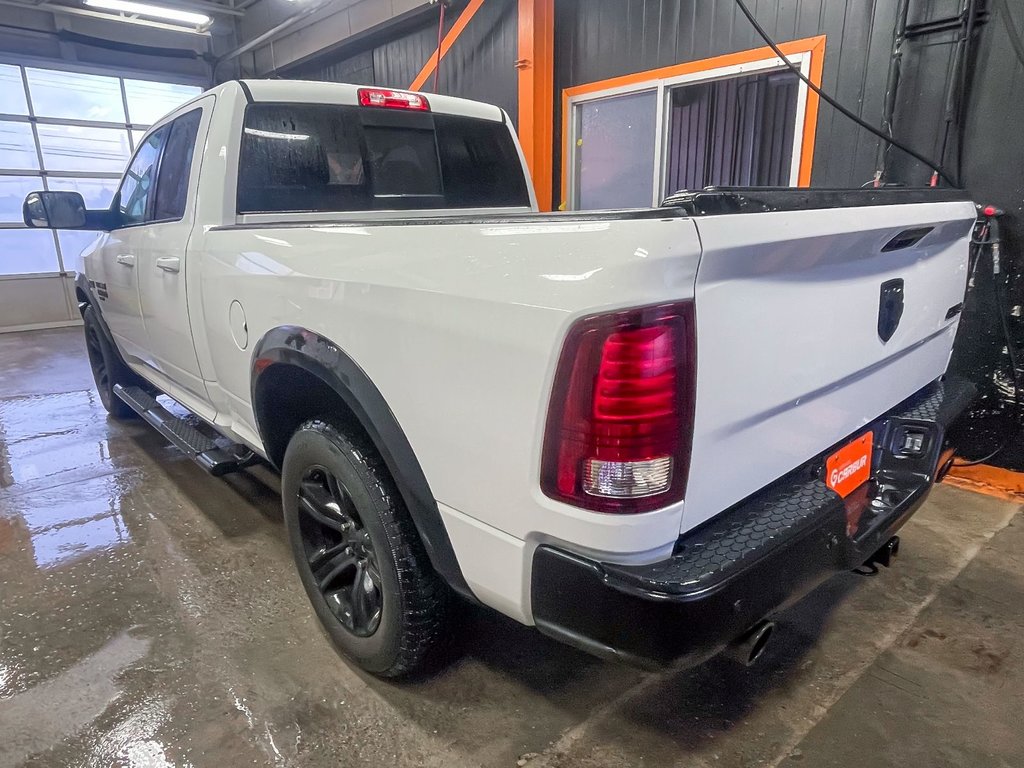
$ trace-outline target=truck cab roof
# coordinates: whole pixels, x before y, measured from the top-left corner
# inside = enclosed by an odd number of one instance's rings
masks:
[[[218,88],[231,87],[248,89],[247,97],[257,102],[279,102],[348,105],[359,105],[358,91],[365,88],[381,88],[385,87],[314,81],[287,80],[245,79],[224,84]],[[505,118],[503,110],[496,106],[470,100],[430,93],[420,93],[428,101],[430,112],[502,122]]]

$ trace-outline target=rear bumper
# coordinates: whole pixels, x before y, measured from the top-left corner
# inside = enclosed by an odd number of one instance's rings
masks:
[[[675,661],[695,665],[711,657],[763,619],[797,601],[830,576],[860,566],[872,557],[921,505],[934,482],[943,475],[953,452],[945,443],[945,430],[973,398],[973,386],[948,379],[935,382],[848,439],[873,430],[872,479],[844,500],[823,483],[824,461],[838,445],[697,529],[681,536],[670,559],[643,566],[627,566],[597,562],[550,546],[539,546],[534,556],[531,589],[534,621],[541,632],[597,655],[650,667]],[[920,451],[909,455],[900,451],[908,431],[923,436]]]

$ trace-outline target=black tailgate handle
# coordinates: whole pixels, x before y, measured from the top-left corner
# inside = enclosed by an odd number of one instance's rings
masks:
[[[916,244],[934,229],[934,227],[920,227],[904,230],[895,236],[882,247],[881,252],[885,253],[907,248]]]

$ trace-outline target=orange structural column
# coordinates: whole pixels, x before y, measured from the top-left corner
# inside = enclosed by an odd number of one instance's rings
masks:
[[[440,48],[435,50],[427,61],[410,86],[410,90],[421,90],[435,70],[439,60],[443,59],[460,35],[483,4],[483,0],[471,0],[444,38],[441,43]]]
[[[518,134],[533,181],[540,209],[546,211],[552,209],[553,157],[553,87],[554,0],[518,0],[518,58],[516,65],[518,72]]]

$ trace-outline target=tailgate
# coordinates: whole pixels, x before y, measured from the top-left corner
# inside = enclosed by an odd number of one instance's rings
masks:
[[[692,457],[682,527],[688,531],[847,437],[944,373],[948,362],[966,282],[969,238],[975,215],[971,202],[955,201],[696,216],[703,252],[696,279],[697,387]]]

